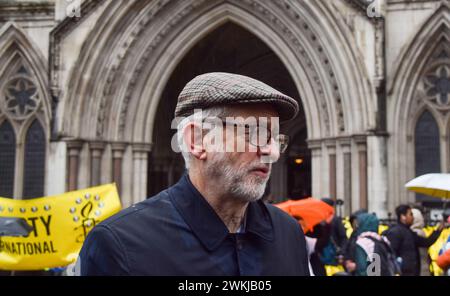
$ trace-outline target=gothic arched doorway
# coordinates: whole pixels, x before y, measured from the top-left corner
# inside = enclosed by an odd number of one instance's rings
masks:
[[[228,22],[211,32],[193,47],[176,67],[166,85],[161,98],[156,115],[153,136],[153,148],[149,159],[147,196],[152,196],[162,190],[176,182],[184,171],[184,163],[180,154],[173,152],[171,148],[171,140],[176,130],[171,130],[171,125],[178,95],[186,83],[199,74],[216,71],[237,73],[255,78],[268,84],[294,98],[300,103],[299,94],[292,79],[283,63],[267,45],[247,30],[233,23]],[[275,165],[269,187],[273,200],[278,201],[291,197],[293,190],[288,187],[288,177],[296,172],[287,170],[306,170],[303,175],[310,175],[311,168],[306,166],[293,168],[289,166],[290,158],[285,156]],[[304,139],[299,142],[306,140],[306,122],[302,106],[298,115],[295,120],[286,125],[281,125],[281,132],[286,133],[295,140],[299,135],[304,134]],[[309,177],[306,194],[311,194],[311,181]],[[305,163],[311,163],[309,154],[305,153]],[[300,132],[298,127],[304,127]]]

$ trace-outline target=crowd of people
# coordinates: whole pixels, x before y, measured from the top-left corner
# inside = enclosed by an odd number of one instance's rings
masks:
[[[356,211],[349,217],[348,221],[352,229],[350,237],[341,217],[335,215],[330,224],[324,221],[316,225],[313,230],[305,233],[308,247],[308,253],[310,261],[310,273],[319,276],[327,276],[326,266],[339,266],[343,271],[337,272],[333,275],[364,276],[376,275],[387,276],[408,276],[431,275],[428,269],[428,264],[420,264],[427,261],[427,249],[435,243],[443,230],[450,222],[450,209],[443,211],[443,221],[436,225],[433,232],[427,236],[423,230],[425,226],[423,216],[420,210],[408,205],[399,205],[396,209],[396,223],[383,231],[380,231],[380,221],[376,214],[363,209]],[[442,246],[435,263],[443,270],[442,275],[450,275],[450,235]],[[334,207],[334,201],[325,197],[321,200]]]

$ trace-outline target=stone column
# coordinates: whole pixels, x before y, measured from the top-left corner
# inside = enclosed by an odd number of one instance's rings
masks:
[[[116,142],[111,144],[112,154],[113,169],[112,170],[112,178],[116,185],[118,190],[119,196],[121,196],[122,180],[122,167],[123,155],[126,148],[126,144],[124,143]]]
[[[104,148],[105,148],[105,143],[103,142],[90,142],[89,145],[91,160],[91,178],[90,182],[91,186],[95,186],[100,185],[101,173],[101,160]]]
[[[444,173],[449,173],[449,155],[450,149],[448,143],[450,142],[449,140],[450,136],[445,134],[441,134],[440,139],[440,150],[441,160],[441,172]]]
[[[133,204],[146,199],[147,195],[147,182],[148,160],[148,154],[151,150],[151,145],[143,143],[136,143],[132,145],[133,153],[133,191],[132,202]]]
[[[312,173],[311,171],[312,179],[312,196],[319,198],[323,195],[321,190],[322,188],[321,172],[322,150],[322,140],[315,139],[313,140],[307,140],[308,148],[311,149],[311,161],[312,169],[311,167]]]
[[[357,146],[358,153],[359,173],[359,208],[368,209],[367,185],[367,145],[366,136],[355,136],[354,139]]]
[[[336,142],[334,139],[330,139],[325,142],[327,148],[329,160],[329,197],[336,201],[337,197],[336,174]]]
[[[344,193],[344,203],[345,215],[349,215],[352,211],[352,185],[351,154],[351,138],[340,138],[340,145],[342,149],[343,161],[343,179],[344,185],[343,183]]]
[[[78,185],[79,158],[80,151],[83,145],[82,141],[75,140],[71,140],[66,142],[68,154],[67,169],[68,174],[67,185],[67,191],[73,191],[77,189]]]
[[[388,190],[389,182],[392,182],[394,173],[399,173],[395,171],[388,172],[387,151],[387,141],[388,135],[384,133],[380,133],[367,136],[367,152],[368,174],[368,207],[369,211],[377,213],[378,217],[383,218],[387,218],[388,210],[393,211],[395,207],[399,204],[398,197],[393,194],[388,198]],[[391,191],[394,186],[399,186],[396,184],[391,184]],[[392,171],[395,168],[391,168]]]
[[[68,161],[69,159],[68,154],[67,143],[64,141],[50,141],[49,146],[49,150],[47,163],[46,178],[46,189],[45,196],[50,196],[59,194],[67,191],[68,185]]]

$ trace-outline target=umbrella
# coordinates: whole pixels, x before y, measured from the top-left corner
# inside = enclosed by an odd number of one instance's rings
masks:
[[[450,199],[450,174],[439,174],[426,174],[415,178],[408,182],[405,186],[408,189],[415,192],[427,195],[446,199]]]
[[[27,236],[33,229],[26,221],[26,220],[22,218],[10,217],[0,217],[0,237],[5,236]]]
[[[314,226],[324,221],[330,223],[334,215],[334,208],[323,201],[312,198],[308,198],[300,200],[290,200],[275,205],[292,216],[298,220],[302,220],[302,226],[305,233],[313,230]]]
[[[407,189],[413,191],[417,193],[428,195],[434,197],[443,198],[445,201],[443,205],[444,211],[447,207],[447,204],[450,199],[450,174],[438,173],[433,173],[431,174],[426,174],[415,178],[408,182],[405,186]]]

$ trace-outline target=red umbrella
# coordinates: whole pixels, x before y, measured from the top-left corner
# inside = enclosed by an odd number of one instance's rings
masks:
[[[334,215],[334,208],[326,203],[320,200],[312,198],[308,198],[300,200],[290,200],[275,205],[292,216],[297,219],[302,226],[305,233],[313,230],[314,226],[324,221],[330,223]]]

